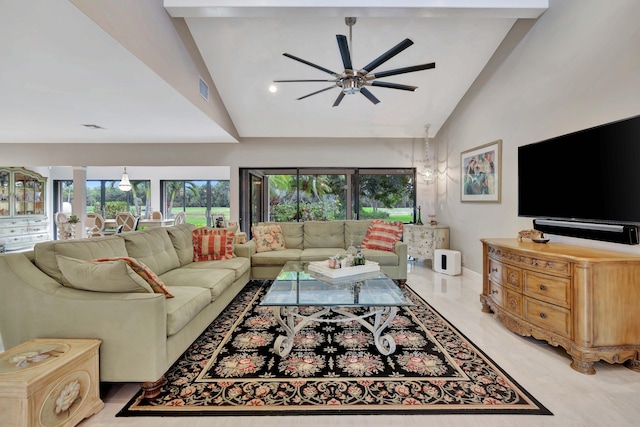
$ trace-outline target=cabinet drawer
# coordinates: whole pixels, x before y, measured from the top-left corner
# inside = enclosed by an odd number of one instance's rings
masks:
[[[525,295],[568,308],[570,307],[570,279],[557,277],[529,272],[525,272],[524,289]]]
[[[492,259],[489,259],[490,279],[495,281],[502,285],[507,285],[519,290],[522,290],[522,271],[518,268],[512,267]]]
[[[497,304],[501,307],[502,307],[502,299],[503,301],[502,294],[503,296],[502,286],[490,279],[489,284],[490,289],[491,287],[490,293],[491,291],[491,299]]]
[[[503,264],[495,260],[491,259],[489,259],[489,279],[499,283],[502,283],[502,278]]]
[[[502,283],[510,286],[521,291],[522,289],[522,272],[520,269],[504,265],[502,273],[503,271]]]
[[[503,296],[504,308],[510,312],[522,318],[523,300],[523,295],[508,288],[504,288],[503,292]]]
[[[572,332],[571,319],[570,310],[560,307],[528,297],[524,297],[524,319],[532,323],[537,325],[546,330],[551,331],[568,338],[571,338]]]

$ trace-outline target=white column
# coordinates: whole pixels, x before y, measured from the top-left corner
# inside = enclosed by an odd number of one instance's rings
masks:
[[[72,212],[79,218],[79,222],[76,226],[75,231],[75,235],[79,237],[87,237],[86,229],[84,225],[86,216],[86,211],[87,193],[86,189],[87,173],[87,166],[82,166],[80,167],[73,167],[73,189],[74,189],[72,205]]]

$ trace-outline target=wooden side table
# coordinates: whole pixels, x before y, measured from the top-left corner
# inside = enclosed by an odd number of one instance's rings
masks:
[[[0,354],[0,419],[3,426],[42,427],[75,426],[82,420],[100,411],[104,406],[99,395],[99,348],[101,341],[93,339],[33,339]]]

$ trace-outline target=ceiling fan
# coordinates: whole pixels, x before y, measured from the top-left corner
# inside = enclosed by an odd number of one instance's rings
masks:
[[[418,71],[435,68],[435,63],[429,63],[374,73],[372,71],[413,44],[411,40],[407,38],[375,59],[360,70],[353,70],[350,51],[352,26],[356,23],[356,17],[346,17],[345,22],[349,27],[350,36],[348,43],[345,35],[336,35],[337,40],[344,67],[343,73],[338,73],[290,54],[282,53],[287,57],[320,70],[333,76],[333,79],[321,80],[316,79],[308,80],[274,80],[274,83],[299,82],[333,82],[333,85],[298,98],[300,100],[337,87],[342,89],[333,105],[338,106],[346,94],[361,93],[374,104],[381,102],[364,86],[372,86],[411,91],[417,90],[417,86],[413,86],[379,81],[375,79],[386,77]]]

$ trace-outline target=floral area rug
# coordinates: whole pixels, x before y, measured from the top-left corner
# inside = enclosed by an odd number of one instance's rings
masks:
[[[141,398],[140,392],[121,410],[118,416],[257,415],[380,414],[439,414],[446,413],[551,415],[552,414],[454,327],[407,286],[404,292],[416,305],[401,308],[385,332],[393,337],[397,347],[392,355],[382,356],[374,345],[372,333],[355,321],[340,323],[310,323],[295,336],[294,347],[286,357],[280,357],[273,352],[273,342],[283,333],[269,308],[258,305],[269,287],[270,281],[252,281],[190,347],[166,374],[168,382],[159,396],[150,400]],[[316,309],[300,308],[307,314]]]

